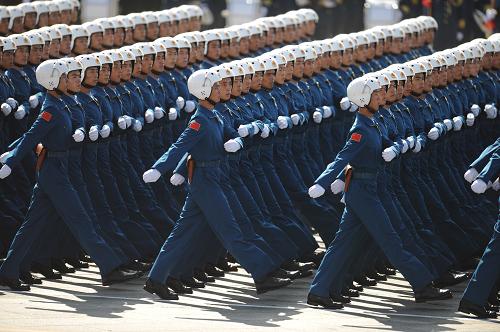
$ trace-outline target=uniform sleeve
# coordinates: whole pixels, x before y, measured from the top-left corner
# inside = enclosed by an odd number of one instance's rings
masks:
[[[492,182],[499,176],[500,170],[500,151],[498,148],[492,155],[488,162],[478,176],[478,179],[480,179],[487,183],[490,181]]]
[[[328,165],[324,172],[316,179],[315,184],[319,184],[324,188],[328,188],[354,157],[358,155],[367,141],[367,139],[364,130],[356,128],[351,131],[350,137],[341,151],[337,155],[334,161]]]
[[[32,126],[22,137],[18,142],[17,146],[10,152],[8,157],[5,163],[11,168],[20,162],[25,156],[28,152],[32,151],[36,146],[46,135],[55,125],[57,113],[56,113],[51,109],[45,109],[39,116]]]
[[[492,144],[485,149],[483,151],[479,157],[468,167],[470,168],[474,168],[477,170],[481,169],[487,164],[489,159],[494,153],[500,149],[500,138],[496,138],[498,139]]]
[[[187,127],[174,144],[172,144],[168,151],[159,158],[152,167],[158,170],[163,174],[169,170],[174,169],[185,154],[189,152],[203,137],[206,134],[208,126],[205,119],[199,117],[195,117],[190,122]]]

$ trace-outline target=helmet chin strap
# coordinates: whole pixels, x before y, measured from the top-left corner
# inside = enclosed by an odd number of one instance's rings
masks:
[[[213,106],[214,106],[214,107],[218,104],[212,100],[213,99],[207,98],[208,99],[204,99]]]

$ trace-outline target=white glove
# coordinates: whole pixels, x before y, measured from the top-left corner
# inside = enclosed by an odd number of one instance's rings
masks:
[[[118,118],[117,123],[119,128],[123,130],[125,130],[127,127],[127,123],[125,117],[122,116]]]
[[[318,184],[314,184],[313,186],[309,188],[308,193],[311,198],[317,198],[321,196],[325,193],[325,189],[321,186]]]
[[[134,119],[130,116],[129,115],[125,115],[124,117],[126,121],[126,127],[129,128],[132,124],[132,120],[136,120]]]
[[[487,119],[494,119],[496,118],[498,113],[497,109],[494,105],[488,104],[487,106],[486,104],[484,110],[487,116]]]
[[[176,104],[178,109],[181,110],[183,109],[185,105],[185,101],[183,97],[179,96],[176,100]]]
[[[453,118],[453,130],[456,131],[460,131],[463,125],[463,121],[461,117],[458,116]]]
[[[184,176],[181,175],[177,173],[174,173],[170,179],[170,183],[175,186],[178,186],[184,183],[185,179]]]
[[[479,106],[476,104],[475,104],[471,106],[470,110],[474,115],[476,117],[478,116],[481,110]]]
[[[428,136],[429,139],[433,140],[437,140],[439,136],[439,132],[438,128],[434,127],[432,128],[431,128],[427,136]]]
[[[318,124],[321,123],[322,119],[323,118],[321,113],[319,111],[315,111],[314,113],[313,111],[313,121]]]
[[[466,122],[467,126],[471,127],[472,126],[473,126],[475,121],[475,117],[473,113],[468,113],[466,118]]]
[[[260,136],[263,138],[265,138],[269,137],[270,131],[269,125],[268,124],[264,124],[264,127],[262,131]]]
[[[474,168],[469,168],[464,174],[464,178],[467,182],[471,183],[476,179],[479,174],[477,170]]]
[[[140,121],[136,120],[135,121],[133,125],[133,130],[136,132],[140,132],[142,129],[142,123]]]
[[[350,106],[349,112],[353,112],[352,113],[357,111],[358,110],[358,106],[356,104],[352,103],[351,104],[351,108]]]
[[[495,19],[495,18],[497,14],[497,10],[493,8],[490,8],[486,10],[485,15],[486,20],[490,21]]]
[[[161,174],[158,170],[154,169],[148,169],[143,175],[143,181],[146,183],[150,183],[158,181],[158,180],[161,176]]]
[[[500,179],[497,179],[492,185],[492,189],[496,191],[499,191],[500,189]]]
[[[89,130],[89,139],[92,141],[96,141],[98,139],[99,135],[99,131],[97,126],[92,126]]]
[[[19,103],[13,98],[9,98],[5,101],[12,109],[16,109],[18,107]]]
[[[173,121],[177,119],[178,114],[176,109],[174,108],[170,108],[169,110],[168,117],[170,121]]]
[[[0,107],[1,110],[5,117],[6,116],[7,116],[11,113],[12,109],[10,105],[6,103],[2,103]]]
[[[196,106],[195,102],[194,102],[190,100],[189,100],[187,101],[186,101],[184,110],[188,113],[190,113],[194,111],[196,107]]]
[[[385,161],[388,162],[392,161],[396,156],[397,155],[396,150],[394,147],[389,147],[385,149],[384,149],[382,153],[382,156]]]
[[[476,179],[472,184],[471,187],[472,191],[478,194],[481,194],[485,192],[488,187],[488,186],[484,181],[480,179]]]
[[[15,119],[19,120],[23,119],[26,115],[27,111],[26,113],[25,107],[24,105],[20,105],[14,113],[14,115]]]
[[[165,113],[163,109],[164,108],[159,107],[155,107],[154,112],[154,118],[156,119],[160,119],[164,117]]]
[[[288,123],[286,117],[282,116],[279,116],[277,119],[277,124],[279,129],[286,129],[288,127]]]
[[[29,102],[30,106],[32,109],[36,108],[39,104],[39,100],[38,100],[37,96],[33,95],[29,97]]]
[[[295,125],[295,126],[299,124],[300,118],[298,114],[294,114],[290,116],[292,117],[291,118],[293,125]]]
[[[409,144],[409,148],[412,149],[414,148],[415,144],[415,140],[414,136],[410,136],[405,140],[407,140]]]
[[[1,169],[0,170],[0,179],[3,179],[7,177],[11,174],[11,168],[7,165],[3,165]]]
[[[408,151],[409,147],[409,145],[407,141],[406,140],[402,140],[403,146],[402,153],[406,153]]]
[[[224,149],[228,152],[233,153],[237,151],[241,148],[241,146],[236,140],[232,139],[231,139],[224,143]]]
[[[415,144],[415,148],[413,150],[414,153],[416,153],[420,152],[422,147],[420,141],[417,140]]]
[[[111,130],[111,128],[106,124],[104,125],[103,126],[100,131],[100,134],[102,138],[106,138],[109,137]]]
[[[6,152],[5,152],[1,155],[0,156],[0,163],[5,164],[5,163],[10,152],[8,151]]]
[[[238,128],[238,133],[240,136],[241,137],[245,137],[249,135],[249,131],[247,126],[245,125],[240,125]]]
[[[333,112],[332,108],[329,106],[323,106],[323,118],[328,118],[332,116]]]
[[[85,137],[85,134],[83,130],[81,129],[76,129],[73,135],[72,136],[73,140],[78,143],[83,141]]]
[[[351,103],[348,97],[345,97],[341,99],[340,104],[341,109],[345,111],[346,110],[347,110],[351,107]]]
[[[452,130],[453,126],[453,122],[449,119],[444,119],[443,122],[446,126],[447,130],[448,131]]]
[[[151,109],[147,109],[144,115],[145,118],[145,122],[148,123],[152,123],[154,120],[154,111]]]
[[[335,194],[337,194],[343,191],[344,191],[345,185],[344,181],[343,181],[340,179],[336,179],[331,185],[331,191]]]

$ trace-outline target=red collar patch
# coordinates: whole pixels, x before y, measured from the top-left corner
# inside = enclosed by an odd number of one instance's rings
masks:
[[[195,121],[197,120],[194,120],[190,122],[189,127],[191,129],[196,130],[194,131],[199,131],[201,127],[201,124],[197,122]]]
[[[40,117],[47,122],[50,122],[52,118],[52,114],[46,111],[45,111],[41,113]]]
[[[362,137],[362,135],[358,133],[353,133],[351,136],[351,140],[358,143],[361,141]]]

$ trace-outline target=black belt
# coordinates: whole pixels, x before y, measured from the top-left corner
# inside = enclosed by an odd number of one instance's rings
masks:
[[[220,160],[206,161],[201,161],[195,160],[195,168],[213,168],[220,167],[221,163],[221,161]]]

